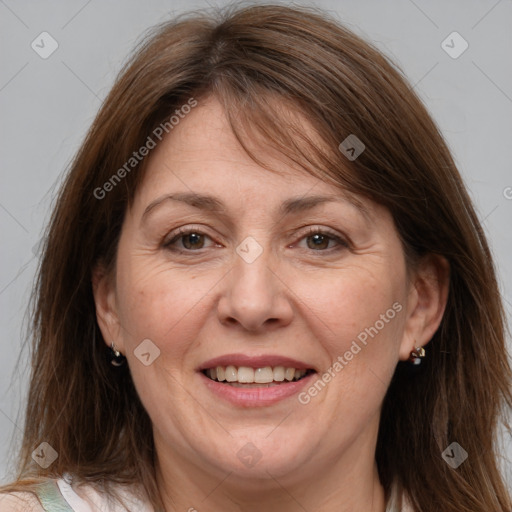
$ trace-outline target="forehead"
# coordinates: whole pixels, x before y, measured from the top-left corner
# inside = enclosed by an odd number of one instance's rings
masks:
[[[163,139],[151,153],[139,195],[139,200],[146,203],[165,192],[179,191],[183,193],[221,196],[228,202],[243,198],[247,206],[253,202],[257,205],[267,204],[273,201],[283,201],[283,197],[305,195],[346,197],[356,204],[364,203],[340,186],[314,176],[260,139],[244,138],[244,142],[269,168],[262,167],[249,156],[240,144],[232,130],[221,104],[213,96],[203,101],[182,119]],[[300,128],[309,131],[308,135],[314,140],[319,138],[303,119]],[[297,112],[289,114],[295,122],[299,121]]]

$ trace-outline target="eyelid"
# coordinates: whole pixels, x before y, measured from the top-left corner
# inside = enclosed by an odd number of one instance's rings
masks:
[[[188,234],[195,233],[203,235],[213,239],[213,237],[208,234],[203,226],[199,225],[189,225],[189,226],[177,228],[170,233],[164,240],[162,244],[163,248],[169,246],[171,243]]]
[[[301,241],[308,236],[316,234],[326,235],[333,240],[340,246],[349,249],[351,248],[351,243],[348,237],[335,231],[330,228],[318,225],[313,225],[306,228],[298,233],[295,237],[298,240],[294,244]],[[192,233],[196,233],[207,237],[213,240],[213,237],[208,234],[203,226],[199,225],[191,225],[184,227],[180,227],[172,231],[162,244],[163,248],[168,248],[173,243],[182,237]],[[336,247],[328,249],[315,251],[316,250],[310,250],[310,252],[329,253],[341,248],[339,247]],[[187,253],[200,252],[202,248],[196,251],[184,249],[175,249],[176,252]]]
[[[349,249],[353,246],[350,240],[346,235],[338,233],[338,232],[330,228],[318,225],[315,225],[307,227],[305,232],[302,232],[297,235],[299,242],[307,236],[311,236],[315,234],[319,234],[326,235],[335,241],[341,246]],[[314,252],[324,253],[336,250],[336,248],[332,248],[327,250],[319,251],[311,251]]]

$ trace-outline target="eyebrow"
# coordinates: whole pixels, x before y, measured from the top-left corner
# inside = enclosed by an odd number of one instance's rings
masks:
[[[301,196],[289,198],[282,203],[279,209],[279,213],[284,216],[295,214],[310,210],[322,204],[330,202],[349,203],[362,213],[367,220],[370,220],[370,215],[368,209],[359,201],[349,196],[325,195],[317,195],[313,196]],[[141,218],[141,222],[145,220],[152,210],[160,205],[169,201],[181,202],[201,210],[220,215],[223,215],[226,211],[226,206],[222,201],[215,197],[210,195],[205,195],[192,192],[180,193],[167,194],[156,199],[147,206]]]

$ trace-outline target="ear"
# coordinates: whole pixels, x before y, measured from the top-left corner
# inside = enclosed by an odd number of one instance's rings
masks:
[[[124,353],[124,348],[120,334],[120,324],[117,311],[115,287],[115,280],[111,274],[107,272],[103,264],[99,263],[94,269],[92,275],[92,286],[98,324],[102,333],[105,342],[109,347],[113,341],[120,352]]]
[[[400,360],[404,361],[408,359],[412,350],[417,347],[424,347],[434,335],[440,325],[446,306],[448,295],[450,279],[450,267],[448,262],[444,257],[432,254],[424,257],[418,264],[411,277],[411,281],[407,303],[407,315],[405,323],[404,333],[400,347]]]

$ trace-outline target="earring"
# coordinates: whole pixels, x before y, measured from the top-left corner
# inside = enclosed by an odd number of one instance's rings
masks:
[[[110,361],[112,365],[117,367],[121,366],[125,363],[126,359],[125,356],[120,353],[115,347],[115,346],[114,342],[111,343],[110,352]]]
[[[422,359],[425,357],[426,353],[424,348],[422,347],[417,347],[410,353],[409,362],[410,362],[414,365],[419,365],[422,363]]]

